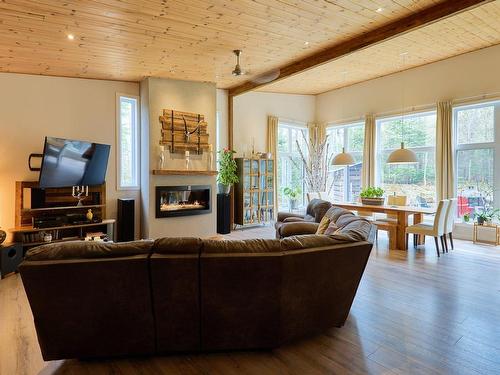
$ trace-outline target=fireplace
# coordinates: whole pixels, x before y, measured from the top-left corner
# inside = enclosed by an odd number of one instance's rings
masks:
[[[211,187],[207,185],[190,185],[188,186],[156,186],[156,218],[173,217],[211,213]]]

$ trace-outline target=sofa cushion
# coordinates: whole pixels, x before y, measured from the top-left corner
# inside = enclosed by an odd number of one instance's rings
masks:
[[[213,254],[236,253],[261,253],[280,252],[281,250],[280,240],[274,239],[251,239],[247,240],[235,240],[225,241],[203,240],[202,254]]]
[[[161,238],[154,241],[153,252],[160,254],[186,254],[199,253],[202,247],[203,242],[200,238],[182,237],[169,237],[167,238]]]
[[[342,228],[351,223],[360,220],[366,220],[365,218],[355,215],[351,213],[347,213],[342,215],[336,220],[336,225],[338,228]]]
[[[148,254],[152,251],[153,241],[145,240],[147,241],[139,241],[116,243],[85,241],[79,241],[61,242],[42,245],[29,250],[26,255],[25,260],[32,261],[58,260],[75,259],[110,258]]]
[[[352,221],[346,225],[334,232],[332,236],[337,239],[345,239],[349,241],[366,241],[369,237],[372,224],[368,221],[360,218],[360,219]]]
[[[285,238],[281,240],[281,247],[283,251],[287,251],[307,249],[311,248],[326,247],[336,245],[348,242],[352,242],[346,237],[344,238],[340,236],[336,238],[330,236],[310,234],[308,235],[298,235]]]
[[[305,221],[305,218],[293,217],[288,217],[283,220],[284,223],[293,222],[301,222]],[[308,220],[314,220],[310,218],[309,218]]]
[[[315,234],[320,235],[324,234],[330,223],[330,219],[326,216],[324,216],[321,220],[319,224]]]
[[[343,208],[335,206],[333,206],[326,212],[325,216],[329,217],[330,221],[333,222],[337,222],[340,216],[345,215],[354,215],[352,212]]]
[[[306,220],[314,221],[319,223],[329,209],[330,209],[332,205],[330,202],[318,199],[314,199],[308,204],[305,219]]]

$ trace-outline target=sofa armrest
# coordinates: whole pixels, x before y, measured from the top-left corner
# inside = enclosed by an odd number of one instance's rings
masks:
[[[279,229],[279,234],[281,238],[297,235],[311,234],[315,234],[319,225],[318,223],[310,222],[291,222],[289,223],[284,223]]]
[[[278,214],[277,221],[280,222],[285,221],[283,220],[290,217],[304,219],[304,215],[303,214],[299,214],[286,212],[278,212]]]

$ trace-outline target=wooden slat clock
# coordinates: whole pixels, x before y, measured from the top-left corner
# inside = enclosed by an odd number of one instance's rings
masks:
[[[204,118],[205,115],[178,111],[167,109],[163,109],[163,115],[158,118],[162,124],[161,133],[160,145],[166,145],[171,153],[181,153],[185,151],[195,152],[202,155],[203,150],[209,150],[207,127],[207,123]]]

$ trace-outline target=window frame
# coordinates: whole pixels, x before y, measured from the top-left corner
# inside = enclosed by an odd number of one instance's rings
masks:
[[[437,107],[427,108],[414,111],[378,117],[375,118],[375,126],[376,136],[375,153],[376,157],[375,164],[375,182],[377,186],[381,186],[383,184],[382,179],[382,172],[383,166],[379,159],[378,155],[384,152],[393,152],[399,148],[395,148],[381,149],[381,125],[385,120],[403,118],[403,121],[413,117],[419,117],[427,115],[434,115],[436,119],[435,127],[437,128]],[[408,147],[405,143],[405,149],[413,150],[416,154],[434,151],[434,160],[436,160],[437,144],[435,139],[434,145],[430,146],[431,145],[424,146]],[[435,175],[434,186],[435,184],[434,197],[434,202],[437,202],[437,175]],[[438,167],[435,162],[435,170]]]
[[[351,151],[348,146],[349,140],[348,133],[348,129],[356,127],[362,127],[364,132],[365,125],[365,121],[361,119],[355,121],[344,123],[330,123],[326,124],[325,134],[328,135],[329,131],[335,129],[344,129],[343,142],[342,147],[349,153],[352,155],[357,154],[361,154],[362,158],[361,162],[363,165],[363,158],[364,148],[360,151]],[[353,201],[354,197],[349,196],[350,192],[348,186],[349,184],[344,181],[343,188],[343,201]],[[335,172],[337,170],[344,170],[344,176],[348,176],[348,170],[349,166],[344,166],[340,168],[336,167],[335,168],[329,164],[328,167],[328,175]],[[363,135],[363,145],[365,140]],[[333,151],[331,157],[334,157]],[[330,141],[327,142],[330,143]]]
[[[294,129],[305,132],[306,141],[309,141],[309,129],[306,123],[282,119],[279,119],[278,122],[277,137],[276,142],[278,142],[280,129],[281,127],[288,128],[288,140],[289,150],[285,152],[279,150],[278,144],[276,150],[277,155],[276,156],[275,167],[279,169],[279,160],[282,156],[288,159],[289,163],[292,163],[289,156],[295,156],[293,149],[293,140],[292,133],[291,129]],[[306,184],[304,178],[301,185],[302,193],[300,205],[297,209],[305,209]],[[276,183],[277,195],[282,190],[281,181],[277,180]],[[302,174],[303,176],[305,173],[304,167],[301,160]],[[284,209],[287,207],[280,207],[278,199],[277,205],[278,209]],[[298,151],[296,151],[297,155],[301,156]],[[307,150],[302,150],[302,151],[307,153]],[[308,157],[308,154],[303,156]]]
[[[454,187],[458,197],[458,156],[460,151],[480,150],[489,149],[493,150],[493,187],[500,186],[500,172],[497,171],[500,166],[500,99],[490,99],[471,103],[463,103],[452,105],[452,118],[453,140],[453,152],[455,173],[454,174]],[[462,109],[474,109],[489,106],[494,105],[494,114],[493,118],[494,122],[493,131],[493,141],[489,142],[467,143],[459,144],[458,141],[458,120],[457,122],[458,112]],[[497,208],[500,207],[500,191],[495,188],[493,195],[493,207]]]
[[[141,181],[140,158],[141,157],[140,150],[140,97],[135,95],[131,95],[123,93],[116,93],[116,122],[115,126],[116,132],[116,188],[120,191],[131,191],[140,190]],[[135,185],[121,185],[121,172],[122,174],[121,165],[122,156],[121,149],[121,104],[122,98],[131,100],[135,100],[135,127],[134,132],[135,136],[133,140],[134,150]]]

